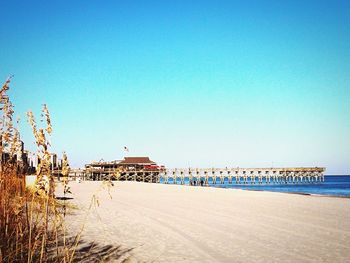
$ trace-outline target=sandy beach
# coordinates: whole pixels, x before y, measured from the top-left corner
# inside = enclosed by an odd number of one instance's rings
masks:
[[[350,199],[266,192],[249,191],[203,187],[152,184],[132,182],[113,182],[114,186],[108,190],[101,182],[85,181],[81,183],[71,182],[72,198],[69,202],[78,206],[66,217],[71,233],[77,232],[84,224],[82,239],[87,244],[95,244],[95,259],[117,262],[125,261],[130,262],[350,262]],[[94,194],[98,207],[88,208]],[[58,187],[57,195],[62,197],[62,189]]]

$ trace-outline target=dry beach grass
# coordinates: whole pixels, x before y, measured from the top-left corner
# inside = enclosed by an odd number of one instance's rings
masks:
[[[65,205],[54,197],[55,186],[50,167],[50,154],[49,150],[50,144],[47,138],[51,135],[52,129],[50,115],[47,106],[43,105],[42,115],[45,119],[46,128],[37,127],[33,113],[29,111],[27,115],[33,132],[37,149],[36,154],[40,161],[36,171],[36,179],[34,188],[30,190],[25,188],[25,179],[26,169],[21,157],[23,153],[21,148],[20,133],[13,123],[13,106],[9,97],[6,93],[9,89],[11,78],[8,78],[0,90],[1,100],[1,113],[2,113],[0,134],[1,142],[0,152],[1,156],[0,173],[0,262],[72,262],[77,240],[67,243],[64,222]]]
[[[21,157],[23,152],[19,129],[13,123],[13,106],[9,97],[6,93],[10,89],[11,76],[5,82],[0,91],[1,102],[0,150],[0,262],[88,262],[105,261],[111,259],[129,259],[124,255],[126,250],[120,249],[119,245],[113,246],[109,245],[101,246],[95,242],[85,242],[81,237],[85,224],[84,220],[75,232],[67,232],[66,223],[66,214],[68,209],[75,209],[74,205],[68,203],[66,195],[71,193],[67,178],[70,170],[67,155],[63,153],[61,171],[62,175],[60,185],[62,192],[59,197],[55,196],[55,189],[57,184],[51,172],[51,166],[50,137],[53,130],[49,111],[47,105],[43,105],[41,116],[46,127],[40,127],[37,123],[34,115],[31,111],[27,112],[28,121],[31,127],[37,149],[35,155],[39,160],[36,170],[36,178],[31,188],[26,187],[26,168]],[[86,212],[88,216],[98,204],[97,194],[88,196],[90,204]]]

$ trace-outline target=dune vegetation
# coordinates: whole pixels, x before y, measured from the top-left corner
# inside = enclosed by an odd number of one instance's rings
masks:
[[[11,77],[5,81],[0,91],[1,99],[0,103],[1,115],[0,132],[1,141],[0,149],[1,153],[0,166],[0,262],[69,262],[73,261],[74,250],[77,240],[72,239],[68,242],[64,219],[66,207],[64,201],[55,199],[55,186],[54,179],[51,173],[50,144],[50,137],[53,131],[48,107],[44,104],[41,116],[46,127],[39,127],[35,120],[35,116],[31,111],[27,112],[28,121],[31,126],[37,149],[35,153],[38,159],[38,165],[36,169],[36,180],[33,188],[27,189],[25,183],[26,167],[22,160],[23,150],[18,126],[19,120],[14,121],[14,107],[7,93],[10,88]],[[69,192],[67,177],[70,169],[65,155],[62,169],[64,189]]]

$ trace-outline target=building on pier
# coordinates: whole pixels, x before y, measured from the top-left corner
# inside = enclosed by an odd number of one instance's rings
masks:
[[[123,179],[128,180],[127,177],[132,175],[136,176],[138,174],[148,177],[152,174],[153,178],[156,174],[158,175],[160,171],[165,170],[165,166],[158,166],[156,162],[152,161],[149,157],[126,157],[122,160],[118,161],[105,162],[105,161],[94,162],[85,165],[85,172],[87,179],[95,180],[99,180],[108,178],[112,179],[123,180]],[[137,176],[138,180],[145,181]]]

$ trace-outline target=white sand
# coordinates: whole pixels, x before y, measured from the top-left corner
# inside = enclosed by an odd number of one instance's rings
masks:
[[[132,249],[118,260],[122,261],[127,256],[131,262],[350,262],[350,199],[265,192],[258,192],[228,189],[217,189],[206,187],[198,187],[152,184],[132,182],[115,182],[110,192],[112,199],[110,199],[107,189],[98,191],[102,182],[85,182],[79,183],[70,183],[75,203],[81,208],[76,215],[68,216],[70,227],[73,231],[86,222],[83,239],[88,242],[94,242],[102,246],[107,245],[117,246],[121,245],[123,249]],[[92,195],[98,193],[100,206],[89,215],[88,220],[84,220]]]

